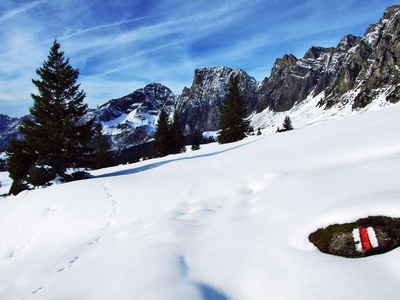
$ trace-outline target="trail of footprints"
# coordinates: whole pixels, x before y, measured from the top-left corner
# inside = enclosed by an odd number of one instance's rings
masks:
[[[106,183],[103,183],[102,186],[103,189],[106,194],[106,198],[110,200],[111,207],[113,208],[111,214],[108,216],[109,220],[107,223],[101,230],[104,231],[108,229],[113,226],[114,222],[113,219],[118,212],[119,212],[118,207],[118,200],[116,200],[110,191]],[[60,273],[74,266],[80,258],[81,257],[80,255],[76,255],[68,261],[68,263],[64,266],[56,270],[56,273]],[[100,234],[93,239],[87,242],[86,245],[90,246],[95,245],[101,242],[102,236],[101,232]],[[45,285],[41,286],[32,292],[31,291],[31,296],[33,296],[37,294],[42,291],[45,287]]]
[[[72,260],[70,260],[67,266],[59,269],[58,271],[57,269],[57,272],[61,272],[73,266],[80,257],[79,256],[75,256]]]
[[[174,213],[173,219],[178,221],[189,222],[197,225],[215,213],[224,208],[219,205],[213,205],[202,203],[181,203],[177,210]],[[245,201],[242,205],[246,203],[251,206],[258,200],[257,198],[249,197],[261,190],[265,187],[263,183],[257,182],[253,182],[239,189],[239,195],[243,196]],[[113,226],[114,222],[113,218],[119,213],[118,202],[114,197],[106,183],[102,183],[102,188],[106,194],[106,198],[110,200],[112,211],[109,216],[109,220],[105,226],[101,230],[103,232]],[[62,272],[74,266],[81,256],[80,255],[76,255],[63,267],[56,270],[57,273]],[[87,242],[86,245],[91,246],[95,245],[103,240],[101,232],[95,238]],[[184,274],[187,273],[187,266],[183,255],[180,259],[181,266]],[[43,290],[46,286],[41,286],[31,293],[31,296],[35,295]],[[205,286],[199,284],[199,289],[204,289]],[[225,297],[220,299],[226,299]]]

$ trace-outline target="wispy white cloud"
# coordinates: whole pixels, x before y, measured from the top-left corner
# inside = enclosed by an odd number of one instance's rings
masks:
[[[5,21],[9,19],[19,15],[45,2],[44,0],[40,0],[38,1],[32,2],[16,8],[14,8],[8,11],[2,11],[1,14],[0,19],[0,23]]]

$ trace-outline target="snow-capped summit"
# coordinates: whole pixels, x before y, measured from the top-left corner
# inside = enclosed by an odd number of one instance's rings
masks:
[[[171,113],[177,102],[177,96],[173,94],[171,90],[162,84],[157,83],[153,83],[126,96],[118,99],[113,99],[91,112],[92,114],[96,114],[102,123],[103,127],[104,133],[110,137],[113,145],[119,149],[128,147],[146,142],[150,140],[155,130],[156,120],[161,108],[165,108],[168,113]]]

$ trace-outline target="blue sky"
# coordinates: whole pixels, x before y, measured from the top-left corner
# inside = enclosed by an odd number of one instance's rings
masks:
[[[55,38],[59,41],[72,66],[80,70],[79,82],[86,93],[86,101],[91,109],[114,98],[122,97],[149,83],[158,82],[168,86],[175,94],[180,94],[184,86],[191,86],[195,68],[223,66],[242,69],[260,81],[270,76],[270,71],[276,59],[290,52],[300,59],[311,46],[335,46],[345,34],[363,35],[369,24],[379,22],[385,8],[398,3],[385,0],[348,0],[344,1],[320,0],[272,0],[268,1],[254,0],[166,0],[162,1],[148,0],[41,0],[35,1],[13,0],[0,0],[0,113],[12,116],[21,116],[28,113],[28,109],[33,104],[30,94],[37,92],[30,79],[36,78],[35,69],[42,65]]]

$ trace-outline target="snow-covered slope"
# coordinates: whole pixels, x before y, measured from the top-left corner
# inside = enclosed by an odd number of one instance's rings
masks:
[[[395,299],[400,293],[400,248],[382,255],[359,259],[349,259],[322,254],[308,240],[308,234],[328,224],[352,221],[370,215],[400,216],[400,189],[397,175],[400,171],[400,105],[311,126],[284,133],[250,137],[240,142],[222,145],[208,144],[198,151],[95,171],[93,179],[48,187],[0,200],[0,299],[228,299]]]

